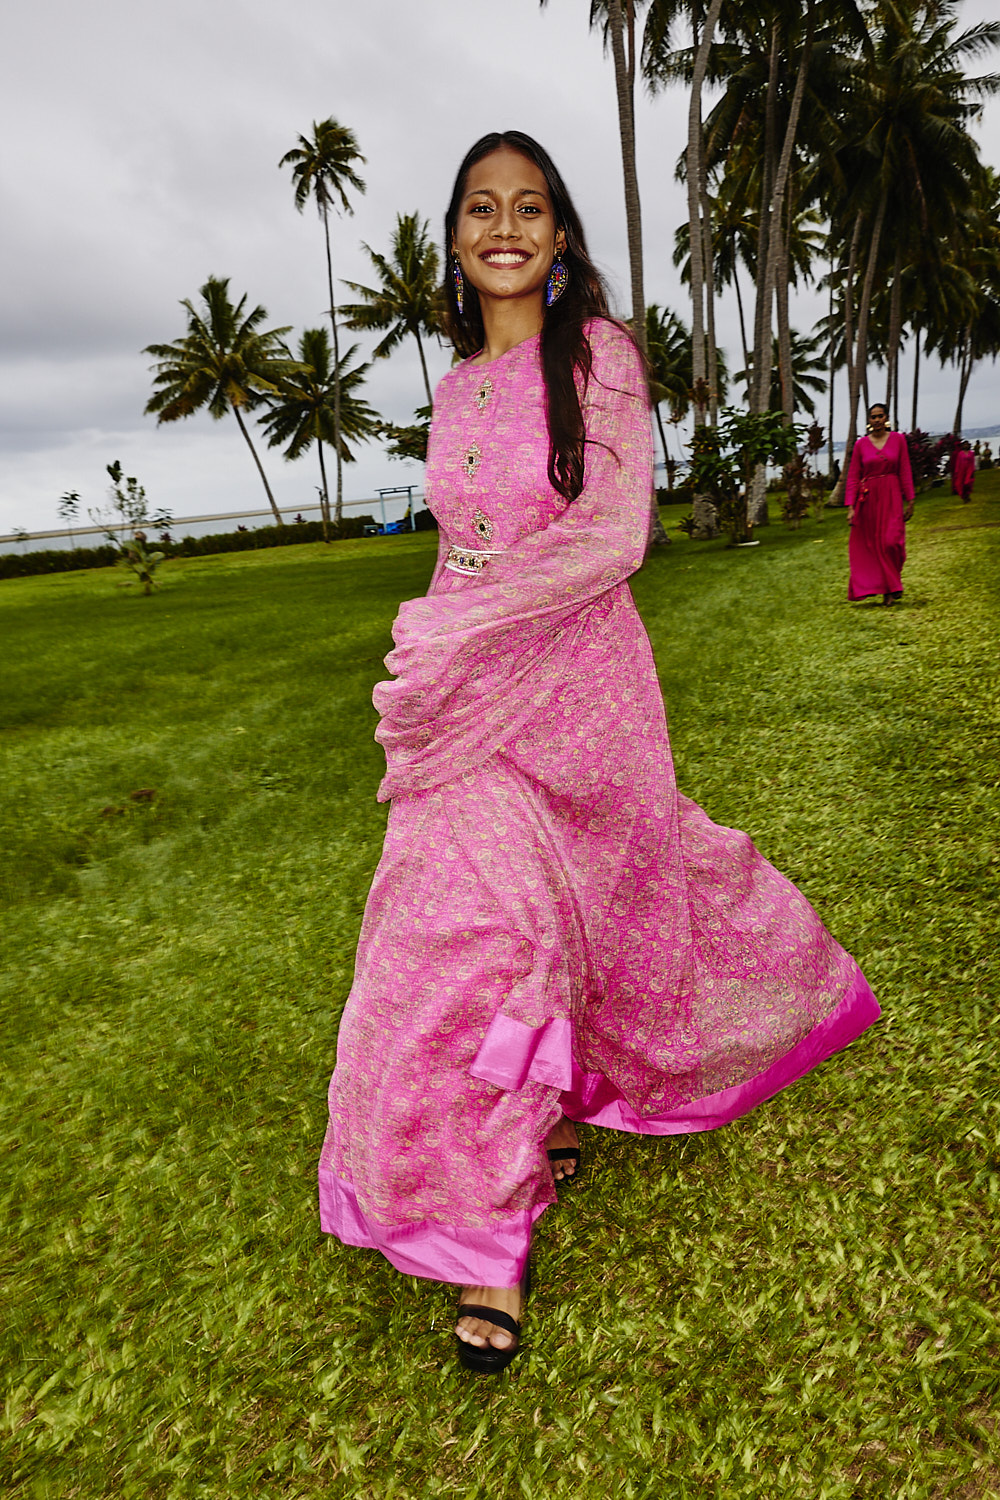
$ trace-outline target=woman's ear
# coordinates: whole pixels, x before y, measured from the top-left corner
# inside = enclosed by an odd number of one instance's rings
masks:
[[[561,255],[565,253],[567,245],[566,235],[564,229],[560,228],[556,230],[555,241],[555,251],[557,255]]]

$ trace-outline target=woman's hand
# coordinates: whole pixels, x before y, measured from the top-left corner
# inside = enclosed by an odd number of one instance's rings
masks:
[[[913,502],[909,502],[904,510],[904,521],[908,521],[912,518],[914,511],[914,506]]]
[[[853,526],[855,514],[855,509],[853,505],[850,505],[846,507],[847,512],[848,524]]]

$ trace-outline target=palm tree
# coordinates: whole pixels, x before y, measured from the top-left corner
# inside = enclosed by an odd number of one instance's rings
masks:
[[[375,347],[374,356],[387,357],[409,333],[415,337],[420,359],[428,405],[432,405],[432,396],[421,334],[434,335],[442,331],[438,284],[439,268],[438,251],[429,236],[429,222],[413,215],[398,215],[388,258],[362,243],[380,280],[380,285],[371,287],[349,281],[344,282],[363,300],[357,303],[341,305],[346,325],[353,330],[387,330],[386,335]]]
[[[875,278],[895,284],[904,273],[906,252],[915,242],[933,237],[956,244],[963,240],[962,217],[983,185],[984,173],[968,124],[978,107],[976,101],[1000,90],[1000,77],[968,78],[965,64],[1000,42],[1000,23],[984,23],[954,36],[954,7],[945,0],[882,0],[869,54],[858,68],[846,118],[842,145],[835,154],[839,182],[850,185],[835,221],[850,244],[846,296],[849,403],[845,470],[856,433],[857,403],[867,369],[869,327]],[[902,325],[899,297],[891,294],[887,323],[887,362],[894,367]],[[855,325],[851,290],[865,264]],[[887,224],[892,237],[888,250],[881,240]]]
[[[631,326],[637,342],[644,347],[645,329],[645,300],[644,296],[641,209],[636,166],[634,100],[636,65],[636,17],[646,0],[591,0],[589,18],[590,29],[602,26],[605,46],[611,50],[614,64],[625,199],[632,299]],[[543,9],[548,0],[539,0]]]
[[[340,393],[338,372],[340,364],[329,225],[329,209],[339,207],[346,213],[354,212],[347,194],[348,186],[359,193],[365,193],[365,184],[355,169],[355,164],[365,162],[352,131],[331,117],[321,122],[312,122],[313,138],[298,136],[299,145],[282,156],[279,166],[292,165],[296,208],[301,212],[310,198],[314,198],[323,223],[326,253],[329,307],[332,331],[335,380],[334,391],[334,428],[339,434],[340,416]],[[343,499],[341,450],[338,441],[335,445],[337,478],[336,523],[341,523]]]
[[[254,459],[278,526],[284,523],[242,414],[256,406],[264,396],[276,393],[282,380],[299,369],[282,342],[290,327],[260,331],[268,313],[261,305],[246,313],[246,295],[234,306],[228,295],[229,278],[210,277],[199,293],[205,307],[199,312],[187,298],[180,303],[187,311],[188,327],[186,335],[172,343],[148,345],[143,352],[154,356],[154,393],[144,409],[147,414],[155,413],[160,423],[186,418],[205,406],[216,421],[231,410]]]
[[[636,68],[636,17],[646,0],[590,0],[589,27],[603,25],[605,46],[610,45],[614,63],[620,141],[622,158],[632,301],[631,328],[636,341],[645,353],[646,324],[640,199],[636,166],[634,100]],[[655,493],[651,493],[651,539],[653,545],[665,545],[669,542],[660,519]],[[539,0],[543,8],[548,0]]]
[[[778,337],[772,339],[772,364],[770,384],[770,411],[788,411],[786,384],[790,377],[793,411],[804,411],[809,417],[816,417],[816,407],[812,396],[826,390],[827,382],[824,376],[827,360],[826,320],[822,320],[817,330],[810,336],[800,335],[793,329],[789,329],[788,371],[782,369],[784,362]],[[742,370],[734,377],[750,385],[752,371]]]
[[[686,69],[671,48],[671,32],[678,15],[686,9],[676,0],[653,0],[644,34],[644,72],[652,92],[685,76],[690,82],[687,143],[682,175],[687,184],[689,277],[692,299],[693,390],[695,394],[695,426],[705,421],[704,395],[707,390],[710,416],[714,425],[718,412],[714,303],[714,262],[712,220],[702,114],[702,96],[723,0],[710,0],[706,13],[699,3],[690,7],[692,45]]]
[[[260,419],[271,447],[284,446],[285,460],[295,460],[316,443],[321,476],[321,507],[325,540],[329,540],[330,509],[323,443],[337,447],[343,462],[352,462],[354,457],[346,439],[365,441],[380,432],[379,415],[356,393],[371,366],[367,364],[350,368],[358,346],[352,346],[342,358],[338,371],[333,369],[330,339],[325,328],[304,330],[299,341],[299,357],[296,370],[281,381],[278,392],[267,399],[268,413]],[[334,395],[339,386],[340,394],[339,420],[335,421]]]
[[[650,371],[650,391],[668,474],[670,462],[660,408],[662,401],[668,401],[672,421],[681,420],[690,407],[693,378],[691,333],[681,319],[669,309],[652,304],[646,308],[646,340]]]

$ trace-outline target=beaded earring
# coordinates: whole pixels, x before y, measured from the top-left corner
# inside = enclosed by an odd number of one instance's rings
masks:
[[[459,315],[463,315],[464,305],[464,280],[458,256],[453,253],[451,271],[454,291]]]
[[[569,273],[562,261],[562,252],[559,251],[549,273],[546,285],[545,300],[547,307],[551,307],[565,291],[569,281]]]

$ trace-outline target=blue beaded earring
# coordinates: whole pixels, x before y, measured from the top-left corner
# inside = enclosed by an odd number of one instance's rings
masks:
[[[459,315],[463,315],[464,305],[464,280],[458,256],[453,253],[451,271],[454,291]]]
[[[562,252],[557,252],[556,259],[550,270],[546,285],[545,301],[547,307],[551,307],[565,291],[569,281],[569,273],[561,258]]]

